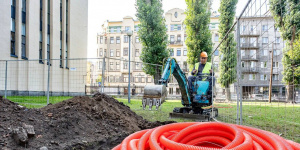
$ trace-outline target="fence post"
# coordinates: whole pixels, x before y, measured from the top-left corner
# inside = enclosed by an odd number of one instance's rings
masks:
[[[101,85],[101,92],[104,93],[104,86],[105,74],[104,76],[105,72],[105,61],[106,53],[105,53],[103,58],[102,67],[102,72]]]
[[[47,106],[49,103],[49,91],[50,77],[50,59],[48,56],[47,60],[48,66],[48,73],[47,86]]]
[[[6,61],[5,75],[5,96],[4,96],[6,100],[7,96],[7,65],[8,61]]]
[[[241,59],[240,42],[240,21],[238,18],[237,23],[237,40],[236,38],[237,42],[237,124],[243,125],[242,124],[242,94],[241,87],[242,89],[240,81],[241,77]]]
[[[213,62],[214,64],[213,58],[214,60],[214,53],[212,53],[211,58],[212,72],[212,78],[211,76],[212,83],[211,81],[212,86],[211,84],[212,90],[212,112],[211,115],[212,113],[211,117],[214,118],[215,115],[214,110],[214,66]]]

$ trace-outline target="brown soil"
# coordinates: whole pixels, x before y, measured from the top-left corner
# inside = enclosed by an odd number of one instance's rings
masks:
[[[49,149],[97,149],[102,150],[110,149],[117,145],[126,137],[133,132],[170,123],[172,122],[150,122],[137,115],[122,103],[107,95],[97,93],[92,98],[88,97],[76,97],[53,105],[49,105],[40,109],[28,109],[10,101],[9,100],[0,98],[0,149],[39,149],[44,146]],[[34,127],[35,132],[35,136],[30,138],[28,144],[21,146],[15,142],[12,136],[12,128],[21,127],[23,122]]]

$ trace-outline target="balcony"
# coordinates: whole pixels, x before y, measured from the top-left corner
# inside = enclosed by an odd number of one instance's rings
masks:
[[[259,49],[258,43],[241,43],[240,45],[241,49]]]
[[[183,46],[183,41],[170,41],[169,45],[178,46]]]
[[[240,33],[240,37],[259,37],[260,35],[260,30],[246,30],[242,31],[241,29]]]
[[[258,61],[259,59],[259,55],[255,54],[257,55],[254,55],[242,56],[241,60],[248,61],[255,60],[253,61]]]
[[[241,72],[244,73],[257,73],[261,70],[260,69],[259,67],[249,67],[245,68],[241,68]]]

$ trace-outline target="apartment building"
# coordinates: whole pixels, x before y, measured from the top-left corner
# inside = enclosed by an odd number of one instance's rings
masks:
[[[248,96],[251,94],[265,94],[268,92],[270,79],[272,50],[273,52],[273,72],[272,76],[273,80],[273,88],[272,90],[274,94],[281,96],[285,95],[285,88],[282,82],[283,75],[282,77],[283,66],[281,61],[283,56],[282,51],[284,47],[284,42],[281,37],[278,29],[274,27],[274,20],[272,16],[268,16],[264,17],[245,17],[241,19],[240,34],[241,48],[241,65],[242,69],[241,71],[242,75],[241,80],[243,91],[244,96]]]
[[[0,54],[0,59],[1,63],[0,72],[0,93],[3,95],[5,75],[5,64],[3,60],[8,60],[7,64],[7,85],[8,95],[44,95],[47,89],[48,69],[48,64],[47,59],[51,59],[50,64],[50,90],[52,95],[76,95],[84,93],[84,87],[85,83],[82,77],[86,75],[86,60],[77,61],[68,59],[75,58],[87,58],[87,45],[88,1],[84,0],[0,0],[0,29]]]
[[[122,21],[107,21],[102,25],[103,33],[98,34],[97,39],[98,48],[97,49],[97,55],[100,59],[106,56],[104,85],[111,87],[109,92],[116,92],[120,91],[126,93],[128,84],[128,66],[129,44],[129,40],[127,34],[121,31],[133,30],[133,34],[131,37],[131,46],[130,50],[131,60],[131,86],[143,87],[147,84],[153,84],[153,78],[142,71],[142,67],[143,65],[139,57],[141,52],[142,46],[139,40],[137,32],[139,30],[138,25],[140,22],[127,15]],[[189,73],[187,62],[187,48],[185,44],[186,36],[184,21],[186,16],[183,9],[174,8],[165,13],[165,18],[169,44],[168,45],[171,57],[175,58],[183,71],[184,71],[187,77]],[[219,40],[218,29],[218,15],[211,16],[210,28],[212,32],[212,37],[215,48],[218,44]],[[168,94],[172,96],[180,95],[180,91],[176,79],[172,77],[168,86]],[[98,74],[102,74],[103,61],[99,60],[97,63]],[[143,93],[142,88],[137,89],[136,93]],[[122,90],[118,87],[124,88]],[[217,56],[218,52],[216,52]]]

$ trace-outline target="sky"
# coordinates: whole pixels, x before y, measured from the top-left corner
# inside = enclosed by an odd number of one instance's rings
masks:
[[[135,15],[136,13],[135,2],[137,0],[88,0],[89,5],[88,8],[88,57],[91,58],[96,58],[97,43],[96,42],[97,32],[98,34],[101,30],[101,26],[106,20],[115,21],[121,21],[123,17],[127,16],[131,16],[135,19],[136,19]],[[162,0],[163,8],[164,12],[166,12],[171,9],[175,8],[179,8],[185,10],[187,7],[185,3],[185,0]],[[237,6],[236,14],[240,14],[242,10],[245,6],[247,2],[246,0],[239,0]],[[220,5],[220,0],[213,0],[212,9],[217,11]]]

